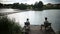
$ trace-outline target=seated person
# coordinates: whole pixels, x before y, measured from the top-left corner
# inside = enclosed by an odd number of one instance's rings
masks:
[[[51,26],[51,22],[50,24],[47,20],[47,17],[45,17],[44,25],[46,30],[46,27]]]
[[[26,30],[30,31],[30,23],[28,17],[26,23],[25,21]]]
[[[51,22],[50,24],[47,20],[47,17],[45,17],[45,19],[44,24],[41,25],[41,29],[42,31],[42,26],[46,27],[45,28],[46,31],[46,28],[50,26],[51,28]]]
[[[27,20],[25,23],[25,25],[29,26],[30,24],[28,17]]]

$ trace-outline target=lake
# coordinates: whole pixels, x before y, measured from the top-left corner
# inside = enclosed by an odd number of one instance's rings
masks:
[[[30,11],[23,10],[13,9],[0,9],[0,12],[15,12],[15,11],[20,13],[16,13],[7,15],[7,17],[14,20],[19,23],[22,27],[24,26],[24,22],[26,22],[26,19],[29,18],[30,24],[33,25],[40,25],[44,23],[44,18],[47,17],[49,22],[52,23],[52,27],[55,31],[55,32],[60,30],[60,10],[58,9],[45,10],[39,11],[28,10]]]

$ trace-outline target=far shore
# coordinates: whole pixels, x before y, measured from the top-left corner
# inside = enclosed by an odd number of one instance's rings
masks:
[[[26,9],[21,11],[32,11],[30,10],[34,11],[38,11],[47,10],[53,10],[51,9],[39,9],[41,10],[37,9]],[[12,8],[0,8],[0,10],[3,9],[15,9],[20,10],[22,9]],[[54,10],[56,10],[55,8]],[[59,8],[58,10],[60,10]]]

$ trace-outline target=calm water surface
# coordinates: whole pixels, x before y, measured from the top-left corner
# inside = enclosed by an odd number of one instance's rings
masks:
[[[24,11],[16,9],[1,9],[0,13],[1,12],[9,12],[19,11],[19,13],[16,13],[8,15],[6,16],[9,17],[11,19],[15,19],[16,22],[20,22],[18,23],[23,27],[24,26],[24,22],[25,22],[27,18],[29,18],[30,24],[33,25],[40,25],[44,23],[44,18],[47,17],[48,17],[48,20],[51,24],[52,22],[52,27],[55,31],[59,31],[60,29],[60,10],[56,9],[49,10],[37,11],[31,11],[33,10],[27,11],[22,10]],[[6,10],[7,10],[8,11],[6,11]]]

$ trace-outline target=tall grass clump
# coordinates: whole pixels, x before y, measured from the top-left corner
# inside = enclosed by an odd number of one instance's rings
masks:
[[[14,21],[9,19],[5,16],[5,17],[0,16],[0,34],[21,34],[21,28],[19,24]]]

